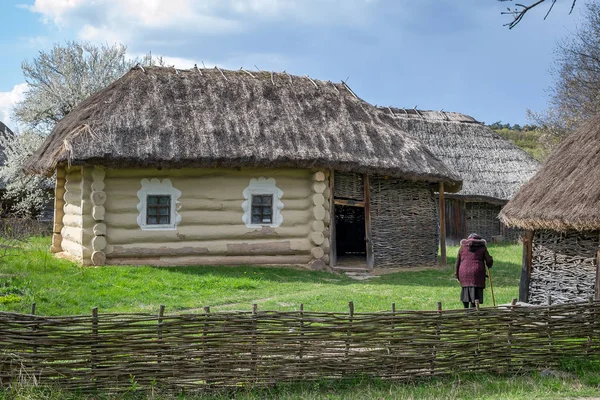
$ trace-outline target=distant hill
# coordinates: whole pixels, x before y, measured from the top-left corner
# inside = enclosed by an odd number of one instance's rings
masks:
[[[508,124],[504,124],[500,121],[487,125],[504,138],[510,141],[534,157],[537,161],[543,161],[544,156],[544,152],[539,142],[542,133],[538,126],[534,125],[527,125],[521,126],[517,124],[512,125]]]

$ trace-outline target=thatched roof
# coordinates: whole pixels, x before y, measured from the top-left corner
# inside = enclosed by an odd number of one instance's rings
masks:
[[[31,172],[49,174],[61,163],[115,166],[188,167],[318,167],[395,176],[407,179],[449,183],[449,190],[459,190],[460,178],[438,159],[422,144],[404,133],[382,115],[380,111],[357,97],[346,85],[280,73],[202,69],[178,70],[161,67],[142,68],[138,66],[104,89],[88,98],[58,123],[44,144],[26,163],[25,169]]]
[[[473,118],[456,112],[434,111],[380,107],[381,111],[401,129],[422,142],[445,164],[460,175],[463,181],[463,189],[452,196],[503,204],[509,200],[525,182],[531,178],[539,168],[539,163],[525,151],[503,138],[491,129]]]
[[[540,229],[550,229],[558,231],[577,230],[600,230],[600,114],[584,123],[572,134],[564,140],[545,162],[540,170],[516,195],[502,210],[500,217],[507,225],[531,230]]]

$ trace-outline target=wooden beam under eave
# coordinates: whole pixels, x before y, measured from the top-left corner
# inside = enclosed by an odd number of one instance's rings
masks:
[[[440,228],[440,238],[439,238],[441,253],[440,261],[440,265],[445,267],[447,265],[446,244],[446,235],[445,212],[444,184],[442,180],[439,185],[439,206]]]

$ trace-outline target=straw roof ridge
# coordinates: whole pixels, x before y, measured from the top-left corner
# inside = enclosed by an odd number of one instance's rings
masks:
[[[498,204],[504,204],[516,193],[518,189],[534,175],[541,165],[532,156],[472,117],[455,112],[409,109],[402,109],[391,107],[380,107],[381,111],[402,130],[425,144],[433,154],[459,175],[463,181],[463,188],[453,196],[474,200],[483,200]]]
[[[336,83],[282,73],[193,68],[188,70],[160,67],[135,67],[119,79],[84,101],[56,125],[53,131],[41,148],[27,161],[25,168],[28,172],[50,174],[59,163],[69,163],[73,165],[98,164],[113,167],[137,166],[173,168],[186,167],[275,167],[334,168],[339,170],[382,174],[409,179],[448,183],[451,191],[460,189],[460,178],[421,143],[403,132],[384,118],[378,109],[357,97],[345,83]]]
[[[501,211],[500,218],[505,224],[531,230],[542,229],[549,229],[557,231],[580,230],[600,230],[600,114],[591,118],[579,126],[573,134],[569,135],[547,159],[539,171],[516,195]]]

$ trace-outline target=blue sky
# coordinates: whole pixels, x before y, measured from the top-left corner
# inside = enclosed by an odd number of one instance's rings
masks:
[[[570,2],[559,0],[547,20],[543,20],[547,7],[543,5],[531,11],[517,27],[511,30],[504,26],[511,18],[501,15],[507,4],[492,0],[0,0],[0,118],[14,129],[16,124],[9,118],[12,105],[21,99],[26,88],[20,66],[22,59],[32,59],[40,51],[67,40],[87,40],[99,43],[124,43],[133,57],[150,51],[180,68],[190,67],[195,63],[234,69],[244,68],[283,71],[333,81],[349,79],[348,83],[359,96],[373,104],[461,112],[488,123],[499,121],[526,124],[526,109],[542,111],[548,102],[546,92],[552,81],[550,70],[557,41],[568,37],[576,28],[583,6],[579,3],[572,15],[568,15]]]

